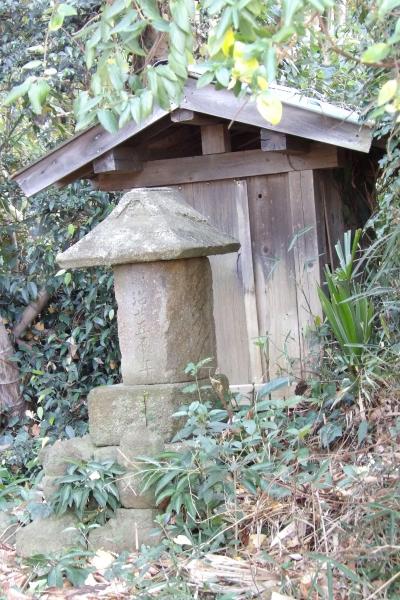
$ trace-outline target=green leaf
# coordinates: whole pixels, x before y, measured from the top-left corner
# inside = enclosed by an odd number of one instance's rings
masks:
[[[184,31],[185,33],[190,34],[191,30],[190,16],[188,12],[185,0],[178,0],[170,3],[171,12],[173,19],[180,29]]]
[[[157,22],[162,21],[162,19],[157,7],[155,0],[140,0],[140,6],[145,16],[146,17]]]
[[[118,130],[118,124],[117,119],[115,115],[111,110],[107,109],[99,109],[97,112],[97,116],[100,123],[108,132],[112,133],[116,133]]]
[[[228,87],[230,79],[230,71],[225,67],[222,67],[218,68],[215,74],[215,76],[218,82],[224,87]]]
[[[68,4],[62,3],[64,4],[60,4],[57,8],[57,12],[64,17],[77,15],[77,11],[75,7],[69,4]]]
[[[141,113],[141,106],[140,97],[137,96],[132,99],[129,102],[131,114],[134,121],[138,124],[140,123],[142,118]]]
[[[12,104],[19,98],[27,94],[32,83],[32,78],[28,77],[23,83],[17,86],[13,87],[7,96],[4,102],[4,106],[8,106]]]
[[[152,111],[153,107],[153,95],[151,91],[152,90],[146,90],[141,94],[140,99],[140,111],[142,118],[143,119],[150,115]]]
[[[383,60],[387,57],[390,51],[390,45],[386,43],[378,43],[371,46],[363,53],[361,58],[362,62],[369,64],[372,63],[378,63]]]
[[[130,5],[130,0],[113,0],[115,1],[110,4],[106,5],[106,7],[103,13],[104,17],[107,21],[112,19],[119,14],[126,8]]]
[[[362,420],[359,425],[357,434],[358,442],[359,447],[365,439],[367,435],[368,431],[368,421],[364,420]]]
[[[63,582],[64,584],[62,570],[60,566],[61,565],[57,565],[51,569],[47,577],[47,582],[50,587],[59,587],[59,588],[63,587]]]
[[[62,26],[63,25],[64,17],[60,14],[58,12],[54,12],[50,20],[49,26],[49,30],[51,31],[55,31],[59,30]]]
[[[112,85],[116,91],[121,91],[124,86],[124,81],[125,77],[124,74],[120,68],[116,63],[112,63],[107,65],[108,74]]]
[[[32,109],[36,114],[41,114],[43,106],[50,91],[50,87],[46,80],[40,79],[35,82],[30,86],[28,91],[28,95]]]
[[[43,61],[39,60],[33,60],[31,61],[30,61],[24,65],[23,64],[22,70],[27,70],[34,69],[42,65],[43,63]]]
[[[212,82],[214,78],[214,74],[213,71],[206,71],[197,81],[197,88],[201,88],[204,87]]]
[[[66,272],[64,278],[64,282],[67,286],[71,283],[72,277],[71,273],[70,272]]]

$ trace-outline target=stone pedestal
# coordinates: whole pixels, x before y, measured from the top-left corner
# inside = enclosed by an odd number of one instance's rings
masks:
[[[45,491],[55,490],[55,478],[62,468],[61,459],[75,458],[118,461],[128,470],[117,482],[122,507],[105,525],[90,531],[89,542],[92,549],[102,548],[116,552],[138,550],[142,544],[157,543],[159,538],[153,535],[154,519],[157,512],[153,492],[140,494],[138,456],[155,456],[172,438],[182,424],[172,417],[179,407],[198,398],[197,393],[188,395],[183,391],[191,377],[185,370],[186,364],[210,357],[217,357],[213,313],[212,275],[207,255],[236,251],[240,247],[236,241],[212,227],[203,216],[189,206],[175,188],[136,189],[126,194],[111,214],[91,232],[57,258],[60,267],[69,268],[108,265],[114,269],[119,341],[121,352],[122,385],[96,387],[89,393],[88,404],[90,437],[58,443],[44,453]],[[27,528],[37,531],[34,523]],[[61,535],[57,523],[53,527]]]
[[[189,385],[185,382],[176,384],[130,385],[121,384],[110,386],[102,386],[92,389],[88,396],[89,430],[93,443],[98,446],[106,446],[119,445],[124,432],[135,425],[141,425],[142,437],[146,438],[148,431],[153,431],[158,433],[164,442],[169,442],[180,428],[183,421],[171,417],[181,405],[188,404],[198,398],[197,392],[189,394],[182,391]],[[209,380],[200,380],[199,385],[206,385]]]

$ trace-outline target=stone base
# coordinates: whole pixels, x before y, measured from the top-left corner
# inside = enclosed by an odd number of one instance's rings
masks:
[[[157,534],[157,527],[153,521],[157,515],[157,511],[152,509],[117,509],[115,516],[110,519],[105,525],[91,530],[89,534],[89,549],[95,551],[101,549],[119,554],[124,551],[133,552],[139,550],[142,545],[154,545],[158,543],[160,539],[160,534]]]
[[[75,548],[80,545],[82,538],[80,531],[77,528],[78,521],[72,514],[66,514],[61,516],[47,518],[34,521],[18,530],[16,534],[16,552],[18,556],[25,557],[31,557],[37,554],[51,555],[59,553],[64,553],[71,548]]]
[[[197,391],[191,394],[184,393],[183,389],[187,387],[188,383],[176,383],[174,384],[130,385],[121,384],[110,386],[103,386],[95,388],[90,392],[88,398],[89,428],[91,439],[96,446],[108,446],[119,445],[122,435],[134,425],[155,431],[162,437],[164,442],[169,442],[182,425],[182,421],[178,419],[173,419],[172,415],[184,404],[189,404],[197,398]],[[209,380],[202,380],[199,385],[209,385]]]
[[[92,459],[94,455],[95,448],[89,435],[79,438],[74,438],[63,440],[58,440],[52,445],[45,446],[39,453],[39,460],[43,466],[46,475],[55,477],[63,475],[68,465],[68,460],[77,460],[88,461]]]
[[[153,457],[164,450],[164,444],[161,437],[145,427],[133,426],[122,435],[119,446],[113,446],[95,447],[91,442],[90,436],[57,441],[54,445],[46,447],[40,455],[44,469],[44,476],[41,483],[44,497],[49,501],[57,490],[58,486],[57,480],[59,476],[64,474],[70,459],[92,460],[101,462],[108,461],[115,462],[126,468],[126,473],[118,476],[115,481],[119,493],[121,505],[125,508],[143,509],[147,508],[151,509],[155,508],[155,498],[152,490],[140,495],[141,478],[140,473],[142,466],[136,457]]]

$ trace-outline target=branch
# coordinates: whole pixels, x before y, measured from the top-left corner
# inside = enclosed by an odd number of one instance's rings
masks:
[[[364,66],[369,66],[377,68],[397,68],[398,62],[397,60],[389,61],[384,61],[369,63],[371,62],[365,63],[358,57],[344,50],[338,46],[334,40],[329,32],[325,22],[323,18],[319,19],[320,26],[322,31],[326,37],[332,49],[335,53]]]
[[[40,313],[42,312],[47,305],[50,299],[50,296],[48,292],[44,287],[39,291],[37,300],[28,305],[25,309],[20,320],[16,325],[13,330],[13,334],[15,338],[20,338],[26,330]]]

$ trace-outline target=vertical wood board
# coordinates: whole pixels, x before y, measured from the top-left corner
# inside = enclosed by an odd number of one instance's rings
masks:
[[[336,268],[338,261],[335,249],[338,240],[342,240],[345,229],[343,210],[343,203],[339,187],[332,170],[317,170],[313,172],[316,198],[316,209],[320,225],[319,228],[319,242],[321,258],[321,272],[326,263]]]
[[[242,259],[237,253],[209,257],[213,274],[214,306],[214,315],[216,328],[218,363],[219,370],[227,375],[231,384],[252,383],[254,378],[249,353],[249,347],[245,304],[239,264]],[[179,186],[188,202],[209,220],[214,226],[235,238],[239,238],[239,227],[237,211],[237,183],[233,180],[208,183],[199,183]]]
[[[318,297],[317,286],[321,282],[318,240],[318,227],[315,203],[314,180],[313,171],[303,171],[289,174],[289,191],[293,233],[291,253],[293,253],[296,277],[297,305],[299,325],[300,347],[303,370],[306,370],[311,358],[313,347],[310,328],[313,324],[316,316],[322,317],[320,301]]]
[[[263,381],[263,370],[260,349],[255,343],[259,337],[259,328],[255,287],[255,283],[252,254],[252,246],[249,216],[247,182],[244,180],[240,180],[235,182],[237,190],[236,197],[236,202],[238,222],[238,238],[241,245],[239,252],[239,265],[244,297],[244,302],[249,350],[249,355],[252,377],[252,381],[258,383]]]
[[[288,179],[287,173],[276,175],[251,178],[247,179],[253,256],[260,335],[269,337],[268,359],[264,359],[265,374],[267,378],[273,377],[282,371],[287,372],[292,362],[294,369],[298,367],[300,356],[295,265],[293,253],[287,251],[293,234]]]

